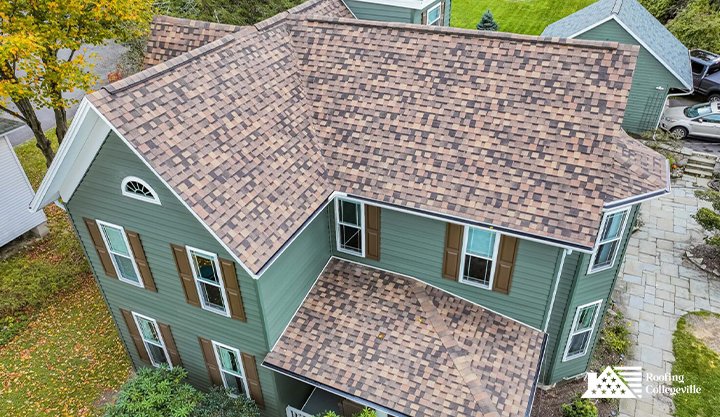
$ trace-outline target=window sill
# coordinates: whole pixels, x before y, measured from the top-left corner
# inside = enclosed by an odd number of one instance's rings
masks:
[[[477,283],[471,281],[465,280],[461,278],[461,279],[457,281],[462,284],[471,286],[487,290],[491,290],[490,284],[487,285],[487,286]]]

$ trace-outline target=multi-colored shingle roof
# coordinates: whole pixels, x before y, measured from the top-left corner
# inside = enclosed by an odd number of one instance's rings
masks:
[[[543,348],[544,333],[418,281],[338,259],[330,261],[283,334],[264,361],[264,365],[307,381],[321,387],[329,387],[389,409],[393,415],[418,417],[499,416],[525,416],[530,405]]]
[[[251,271],[258,273],[335,191],[476,223],[586,249],[592,248],[606,203],[663,190],[667,187],[667,163],[662,156],[634,142],[620,128],[638,48],[614,43],[544,39],[536,37],[445,28],[316,17],[288,13],[243,29],[89,95],[89,99]]]

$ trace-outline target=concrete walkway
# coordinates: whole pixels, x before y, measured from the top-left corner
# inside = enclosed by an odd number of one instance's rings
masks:
[[[630,238],[623,271],[615,290],[614,299],[630,321],[633,346],[627,366],[642,366],[644,372],[659,375],[671,372],[674,357],[672,353],[672,336],[679,317],[690,311],[705,310],[720,312],[720,281],[693,267],[683,255],[691,242],[699,242],[702,238],[702,228],[690,217],[700,207],[710,205],[698,200],[693,193],[707,184],[707,180],[687,178],[674,182],[671,195],[643,204],[641,210],[641,219],[645,225]],[[620,400],[620,416],[655,417],[670,417],[673,401],[665,394],[645,394],[639,400]]]

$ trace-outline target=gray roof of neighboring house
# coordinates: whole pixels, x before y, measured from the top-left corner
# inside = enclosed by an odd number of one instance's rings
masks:
[[[684,84],[690,89],[693,84],[688,49],[676,38],[649,12],[636,0],[600,0],[587,7],[548,26],[542,34],[543,36],[560,37],[571,37],[612,16],[618,20],[642,43]]]
[[[5,118],[0,117],[0,135],[3,135],[24,125],[23,123],[17,120]]]

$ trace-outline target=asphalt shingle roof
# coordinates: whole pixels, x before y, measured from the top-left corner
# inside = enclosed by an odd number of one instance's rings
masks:
[[[287,15],[241,30],[102,89],[88,98],[253,273],[258,273],[335,191],[400,206],[415,208],[584,248],[592,248],[606,203],[667,188],[667,160],[623,134],[620,126],[638,50],[636,46],[572,40],[552,40],[527,36],[411,25]]]
[[[497,416],[512,417],[525,415],[533,392],[543,348],[544,333],[418,281],[334,258],[330,261],[283,334],[262,364],[389,408],[396,415],[419,417]]]
[[[551,24],[543,31],[542,36],[559,37],[570,37],[614,15],[657,56],[663,64],[670,68],[676,76],[688,89],[692,88],[693,83],[688,49],[676,38],[649,12],[636,0],[600,0],[583,9]]]

